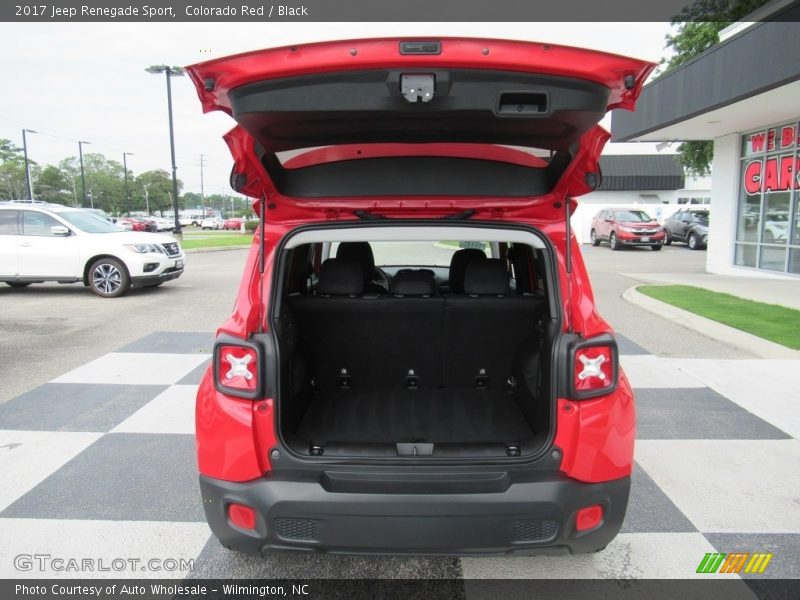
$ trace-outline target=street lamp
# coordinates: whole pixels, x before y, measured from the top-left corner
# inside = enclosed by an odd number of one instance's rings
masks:
[[[85,178],[83,156],[82,145],[86,144],[87,145],[92,143],[87,141],[78,141],[79,149],[79,154],[81,174],[82,190],[83,204],[85,207],[87,197],[86,190]]]
[[[22,129],[23,144],[25,167],[26,182],[27,194],[28,199],[32,201],[33,199],[33,192],[27,149],[26,133],[38,133],[37,131],[29,129]]]
[[[135,154],[127,152],[123,152],[124,179],[125,190],[126,208],[127,211],[130,212],[130,202],[128,182],[128,172],[126,158],[128,155],[132,156]]]
[[[178,190],[176,172],[177,169],[175,155],[174,133],[171,88],[171,76],[184,76],[185,70],[181,66],[154,65],[145,69],[147,73],[156,74],[164,73],[166,77],[168,109],[170,143],[172,167],[172,177],[173,191],[172,198],[174,217],[174,234],[179,237],[182,235],[178,209]]]

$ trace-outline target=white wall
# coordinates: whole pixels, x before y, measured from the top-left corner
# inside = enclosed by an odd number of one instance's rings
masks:
[[[714,208],[709,225],[709,244],[706,256],[706,270],[712,273],[729,274],[740,273],[744,270],[733,267],[734,247],[737,213],[740,143],[741,135],[731,134],[714,140],[714,156],[712,166],[713,179],[712,194],[712,204]],[[745,274],[752,275],[753,270],[747,270]]]
[[[589,193],[579,197],[579,201],[583,203],[595,205],[603,205],[611,203],[618,204],[650,204],[655,203],[660,204],[665,201],[670,202],[676,201],[677,196],[677,192],[674,190],[635,191],[597,191]],[[659,196],[655,199],[653,196]]]

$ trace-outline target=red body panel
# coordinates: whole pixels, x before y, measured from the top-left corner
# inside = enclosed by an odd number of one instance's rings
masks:
[[[652,63],[599,51],[542,43],[487,39],[438,38],[442,42],[441,53],[434,55],[400,55],[399,48],[401,38],[393,39],[368,39],[315,43],[261,50],[191,65],[187,69],[196,86],[204,111],[223,110],[230,113],[229,90],[256,81],[327,72],[394,68],[429,69],[436,68],[489,69],[503,71],[518,71],[583,79],[606,85],[610,90],[608,109],[621,108],[632,110],[647,76],[654,67]],[[206,79],[214,80],[213,91],[205,90]],[[625,86],[624,78],[633,76],[633,86]]]
[[[624,374],[620,372],[618,387],[613,393],[591,400],[573,401],[559,398],[557,405],[557,429],[554,444],[563,450],[561,469],[568,477],[585,482],[603,482],[629,476],[632,470],[635,430],[635,410],[633,393]]]
[[[404,196],[372,198],[290,198],[279,193],[256,155],[253,138],[239,125],[224,135],[235,161],[234,173],[247,175],[241,192],[253,198],[266,198],[267,215],[260,215],[266,224],[264,277],[258,271],[258,231],[248,256],[232,316],[217,332],[244,339],[270,325],[266,321],[275,251],[281,239],[294,228],[309,223],[356,220],[353,210],[364,209],[389,217],[434,218],[472,209],[475,221],[497,221],[530,225],[544,233],[555,247],[564,329],[568,328],[586,338],[612,332],[610,326],[597,314],[588,276],[574,235],[567,241],[565,221],[576,205],[574,197],[590,191],[584,174],[598,170],[598,158],[610,135],[598,125],[582,136],[573,160],[551,193],[529,198]],[[509,41],[443,39],[440,55],[401,56],[398,51],[399,40],[363,40],[308,45],[260,51],[194,65],[188,68],[205,111],[222,110],[230,113],[229,90],[253,81],[323,72],[391,68],[478,68],[532,72],[579,78],[601,83],[610,88],[609,108],[632,109],[644,81],[654,65],[637,60],[575,48]],[[605,482],[631,474],[636,413],[631,388],[621,372],[617,389],[609,395],[579,402],[558,399],[555,443],[563,452],[562,470],[568,477],[587,482]],[[268,452],[276,446],[273,399],[251,401],[225,396],[216,390],[207,372],[199,389],[196,414],[199,471],[204,475],[233,482],[255,479],[269,469]],[[327,162],[379,156],[435,155],[498,160],[537,167],[541,159],[516,150],[481,144],[426,144],[425,149],[404,144],[367,144],[313,150],[290,159],[285,166],[292,169]],[[566,273],[565,250],[569,242],[573,258],[571,275]],[[205,80],[213,80],[211,92],[205,89]],[[633,77],[633,85],[625,86],[625,77]]]

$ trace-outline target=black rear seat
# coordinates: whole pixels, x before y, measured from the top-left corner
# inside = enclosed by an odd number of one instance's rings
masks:
[[[443,299],[434,296],[435,284],[432,274],[410,271],[394,281],[393,296],[359,295],[363,290],[363,280],[356,276],[353,269],[360,271],[357,264],[336,258],[325,261],[320,269],[317,296],[290,296],[289,302],[296,318],[301,340],[310,352],[317,385],[321,388],[342,387],[343,383],[361,387],[406,387],[411,386],[442,387],[441,357],[443,344]]]
[[[469,264],[474,261],[483,261],[487,258],[484,251],[474,248],[464,248],[457,251],[452,255],[449,269],[448,280],[448,291],[453,294],[460,294],[464,293],[464,283],[466,271]]]
[[[364,281],[357,261],[335,258],[322,263],[316,296],[290,296],[289,303],[296,318],[301,340],[310,353],[317,386],[321,389],[340,387],[379,388],[383,387],[468,388],[484,384],[488,387],[503,387],[510,376],[514,352],[523,339],[531,334],[542,301],[538,298],[508,295],[509,278],[502,261],[489,259],[470,262],[465,275],[465,296],[436,296],[436,284],[431,272],[424,269],[406,269],[393,278],[391,296],[364,294]]]
[[[532,334],[542,303],[541,299],[529,296],[509,296],[509,276],[505,264],[498,259],[469,262],[466,270],[464,284],[465,295],[448,297],[445,309],[444,386],[456,388],[483,386],[495,388],[507,386],[512,373],[512,366],[515,352],[522,342]]]
[[[433,296],[436,292],[436,285],[434,272],[428,269],[400,269],[392,279],[391,286],[391,293],[396,296],[400,297],[415,296],[428,297]]]

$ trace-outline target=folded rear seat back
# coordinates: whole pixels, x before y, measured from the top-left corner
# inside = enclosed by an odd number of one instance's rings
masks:
[[[538,315],[543,305],[543,299],[527,296],[509,295],[509,275],[505,264],[499,258],[471,262],[467,265],[464,282],[464,295],[447,296],[445,307],[445,330],[443,386],[450,388],[484,387],[495,388],[508,387],[513,373],[514,355],[522,343],[532,335]]]
[[[322,263],[316,296],[291,296],[288,300],[297,320],[300,338],[311,357],[316,386],[320,389],[348,387],[368,388],[442,387],[441,359],[443,344],[443,299],[434,296],[435,284],[432,274],[414,273],[402,276],[391,297],[363,294],[364,284],[360,268],[355,261],[337,258]]]

